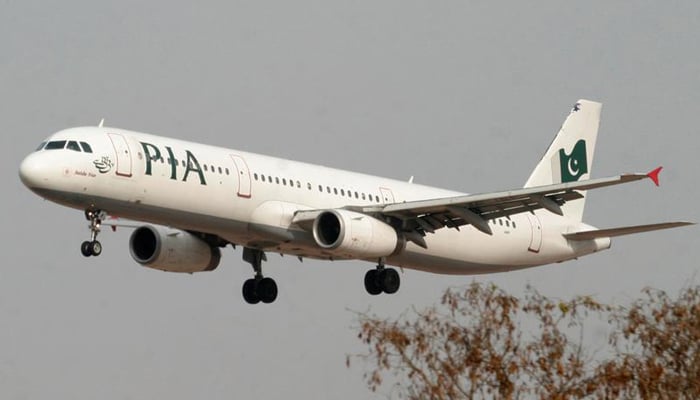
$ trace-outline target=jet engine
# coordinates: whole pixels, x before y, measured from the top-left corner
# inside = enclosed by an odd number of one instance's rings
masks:
[[[185,231],[161,226],[146,225],[138,228],[132,233],[129,243],[129,247],[132,258],[140,264],[147,267],[170,272],[182,272],[189,273],[214,270],[218,266],[221,256],[219,248],[210,245],[201,239]]]
[[[360,213],[339,209],[332,209],[321,212],[315,219],[313,225],[313,234],[316,244],[330,253],[343,257],[364,259],[388,256],[397,252],[403,247],[403,241],[399,239],[396,230],[388,224],[373,217]]]

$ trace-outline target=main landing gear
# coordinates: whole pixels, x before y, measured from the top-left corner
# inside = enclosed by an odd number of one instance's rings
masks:
[[[400,286],[400,278],[398,272],[392,268],[386,268],[384,265],[384,259],[382,258],[375,269],[370,270],[365,274],[364,283],[366,291],[371,295],[377,295],[383,292],[388,294],[392,294],[397,292]]]
[[[251,264],[255,272],[255,277],[244,282],[242,289],[243,296],[246,302],[250,304],[256,304],[262,302],[268,304],[274,302],[277,297],[278,289],[275,281],[271,278],[262,276],[262,261],[267,261],[266,257],[263,251],[246,247],[243,251],[243,260]]]
[[[88,210],[85,211],[85,217],[90,223],[91,238],[90,241],[84,241],[81,245],[81,252],[83,256],[87,257],[100,255],[102,251],[102,246],[100,242],[96,240],[97,236],[100,231],[102,210]]]

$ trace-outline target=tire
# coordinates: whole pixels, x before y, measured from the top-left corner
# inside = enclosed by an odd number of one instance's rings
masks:
[[[90,248],[90,252],[91,252],[93,256],[98,256],[101,254],[102,250],[102,246],[100,242],[96,240],[94,241],[89,243]]]
[[[382,288],[379,284],[378,277],[378,270],[374,269],[367,271],[364,278],[365,289],[368,293],[373,296],[378,295],[382,292]]]
[[[257,282],[253,279],[248,279],[243,283],[242,291],[243,297],[246,302],[250,304],[256,304],[260,302],[260,299],[257,294]]]
[[[381,287],[384,292],[388,294],[392,294],[397,292],[400,286],[400,278],[398,273],[395,269],[391,268],[383,269],[379,274],[379,282],[381,283]]]
[[[258,282],[257,292],[262,302],[268,304],[274,302],[277,297],[278,293],[278,289],[276,283],[273,279],[268,277],[269,278],[264,278]]]
[[[89,257],[92,256],[91,244],[92,243],[88,241],[84,241],[81,245],[80,250],[81,250],[81,254],[85,257]]]

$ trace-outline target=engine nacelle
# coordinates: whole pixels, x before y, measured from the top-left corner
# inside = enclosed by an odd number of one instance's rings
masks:
[[[345,257],[362,259],[383,257],[391,255],[400,250],[403,241],[400,241],[395,229],[386,223],[370,216],[356,212],[339,209],[332,209],[321,212],[315,219],[313,225],[313,234],[316,244],[330,253]]]
[[[152,268],[172,272],[182,272],[189,273],[214,270],[218,266],[221,256],[219,248],[211,246],[199,238],[185,231],[159,226],[146,225],[138,228],[130,236],[129,247],[132,258],[141,265]]]

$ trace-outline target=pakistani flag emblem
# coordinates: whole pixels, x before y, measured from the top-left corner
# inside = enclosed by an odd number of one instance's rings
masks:
[[[561,178],[562,183],[576,181],[584,174],[588,172],[587,163],[587,158],[585,140],[581,139],[576,142],[570,154],[566,154],[564,149],[559,149],[559,154]]]

